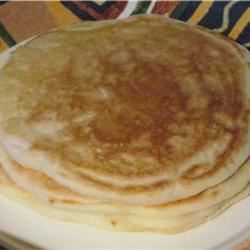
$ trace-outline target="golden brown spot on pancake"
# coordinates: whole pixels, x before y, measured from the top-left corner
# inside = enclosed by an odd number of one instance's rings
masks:
[[[210,194],[214,197],[218,196],[219,195],[219,191],[217,190],[214,191]]]
[[[78,202],[71,199],[62,199],[61,202],[67,204],[78,204]]]
[[[51,198],[50,197],[49,202],[51,205],[55,205],[57,203],[62,203],[70,205],[78,204],[78,202],[71,199],[64,199],[58,200]]]
[[[51,204],[55,204],[56,202],[56,200],[51,198],[49,200],[50,205]]]
[[[114,220],[111,220],[111,224],[114,226],[118,225],[116,224],[118,223]]]
[[[193,179],[193,178],[197,178],[205,174],[211,169],[211,165],[207,164],[196,164],[192,165],[192,168],[188,169],[189,170],[185,173],[184,177],[185,176],[184,178]]]

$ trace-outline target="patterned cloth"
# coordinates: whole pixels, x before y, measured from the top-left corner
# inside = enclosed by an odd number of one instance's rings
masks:
[[[203,26],[213,30],[231,38],[244,45],[250,49],[250,1],[155,1],[100,1],[59,1],[53,2],[49,1],[21,2],[4,1],[0,2],[0,52],[9,47],[38,33],[43,32],[59,27],[74,23],[78,23],[87,20],[96,20],[122,18],[132,15],[144,13],[152,13],[164,15],[191,23]]]

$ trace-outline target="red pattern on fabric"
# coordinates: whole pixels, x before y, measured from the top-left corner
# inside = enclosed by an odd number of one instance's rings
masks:
[[[152,13],[157,14],[162,14],[162,15],[167,13],[171,13],[176,6],[179,2],[180,1],[157,1],[154,6],[152,12]]]
[[[128,1],[120,1],[115,4],[117,5],[113,5],[110,9],[109,8],[105,14],[106,15],[105,19],[113,19],[118,17],[123,11],[127,5],[128,3]]]
[[[120,15],[125,8],[128,2],[129,1],[119,1],[115,3],[106,10],[105,11],[104,13],[100,13],[92,8],[87,3],[78,1],[71,1],[73,2],[81,9],[85,11],[90,15],[96,19],[98,20],[109,19],[114,19]]]

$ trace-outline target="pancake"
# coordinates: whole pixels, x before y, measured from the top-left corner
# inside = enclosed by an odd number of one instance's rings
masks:
[[[0,141],[6,151],[15,162],[31,169],[40,171],[65,187],[87,197],[133,205],[152,206],[187,198],[222,182],[234,174],[250,155],[250,99],[248,51],[239,45],[219,35],[160,16],[143,15],[122,20],[94,22],[86,22],[39,36],[16,50],[0,72]]]
[[[23,167],[12,161],[0,146],[0,162],[4,170],[18,186],[30,193],[38,200],[48,206],[67,211],[90,213],[105,215],[134,215],[140,217],[145,217],[149,216],[154,217],[159,217],[163,218],[171,216],[181,216],[185,214],[191,213],[211,207],[236,195],[247,185],[250,179],[250,159],[232,176],[223,182],[196,195],[185,199],[160,205],[150,206],[138,206],[128,205],[112,201],[100,200],[82,196],[62,186],[46,175],[36,170]]]
[[[169,234],[173,234],[182,232],[197,226],[217,216],[227,208],[231,206],[231,205],[250,194],[250,185],[248,184],[244,189],[234,196],[216,205],[194,213],[190,213],[182,216],[162,218],[158,217],[144,217],[146,218],[130,215],[104,215],[98,214],[78,213],[52,208],[43,204],[36,199],[29,193],[15,184],[4,171],[0,165],[0,193],[28,207],[41,214],[54,219],[58,219],[62,221],[80,223],[92,225],[102,228],[117,231],[146,232]]]

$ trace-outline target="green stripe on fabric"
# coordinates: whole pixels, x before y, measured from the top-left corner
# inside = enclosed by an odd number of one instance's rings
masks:
[[[16,43],[16,42],[8,32],[2,24],[1,22],[0,25],[0,36],[6,43],[9,47],[11,47],[17,44]]]
[[[172,13],[170,15],[171,18],[178,19],[180,17],[187,7],[189,3],[189,1],[181,1],[183,2],[179,3]]]
[[[148,8],[151,3],[151,1],[139,1],[136,6],[134,10],[131,14],[132,15],[140,14],[145,13],[146,13]]]

